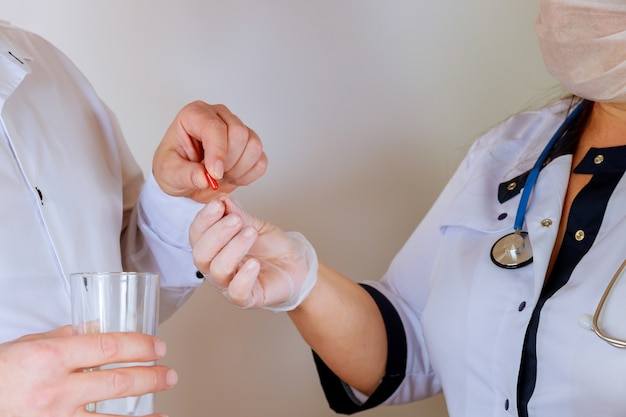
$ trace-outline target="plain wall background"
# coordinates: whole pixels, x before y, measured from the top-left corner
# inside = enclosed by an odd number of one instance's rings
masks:
[[[302,230],[314,244],[321,259],[357,280],[380,278],[393,256],[428,209],[474,139],[510,114],[544,102],[553,92],[554,81],[545,72],[532,27],[540,1],[464,0],[435,1],[379,0],[254,1],[250,0],[0,0],[0,18],[38,33],[55,43],[78,65],[117,114],[130,145],[143,169],[149,170],[152,153],[178,109],[194,99],[225,103],[261,135],[270,163],[267,175],[250,187],[236,191],[236,198],[252,211],[290,230]],[[161,326],[160,334],[168,343],[167,362],[178,370],[181,382],[174,390],[158,395],[158,409],[172,416],[269,417],[319,417],[336,415],[326,405],[309,351],[285,315],[236,309],[203,285],[177,315]],[[446,416],[444,402],[440,396],[422,402],[364,412],[361,416]]]

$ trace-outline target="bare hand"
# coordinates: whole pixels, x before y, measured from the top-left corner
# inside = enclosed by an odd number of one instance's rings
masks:
[[[142,366],[85,372],[81,370],[112,363],[155,361],[165,355],[165,346],[163,342],[151,336],[135,333],[113,333],[86,335],[72,335],[71,326],[66,326],[47,333],[26,336],[11,342],[0,344],[0,417],[86,417],[94,415],[85,410],[85,405],[92,402],[162,391],[171,388],[177,381],[176,372],[164,366]]]
[[[161,189],[172,196],[185,196],[204,203],[217,196],[218,192],[212,189],[206,176],[206,172],[219,182],[219,192],[229,193],[239,186],[249,184],[265,174],[267,163],[267,157],[263,151],[261,142],[256,133],[246,126],[224,105],[210,105],[199,100],[185,106],[179,113],[167,131],[153,158],[153,173]]]

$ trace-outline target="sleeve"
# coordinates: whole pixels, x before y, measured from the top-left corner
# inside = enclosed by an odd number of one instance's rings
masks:
[[[203,205],[186,198],[169,196],[161,190],[150,173],[141,191],[128,228],[137,234],[129,240],[134,243],[127,247],[129,254],[127,260],[140,270],[158,270],[161,277],[161,291],[160,318],[163,322],[190,297],[193,292],[203,281],[197,277],[188,236],[189,227],[195,216]]]
[[[189,227],[195,216],[204,205],[187,198],[169,196],[161,190],[150,172],[145,183],[143,173],[131,154],[113,114],[109,111],[119,151],[122,174],[123,190],[123,207],[124,213],[121,237],[122,265],[126,271],[150,271],[159,273],[161,282],[160,313],[160,322],[166,321],[190,296],[203,281],[196,276],[196,269],[193,262],[188,236]]]
[[[369,409],[381,404],[396,390],[405,377],[407,350],[406,337],[401,319],[392,305],[380,292],[368,285],[361,285],[375,301],[382,314],[388,336],[388,357],[385,374],[375,392],[363,402],[359,400],[352,389],[335,375],[326,365],[314,351],[313,354],[321,384],[330,407],[337,413],[346,414],[351,414]]]
[[[374,299],[382,315],[388,335],[388,354],[386,372],[375,392],[368,398],[357,392],[342,381],[313,353],[321,384],[330,407],[338,413],[351,414],[369,409],[382,404],[401,404],[429,397],[441,391],[441,385],[431,366],[426,346],[421,320],[423,310],[427,301],[430,286],[431,272],[442,237],[440,230],[441,219],[459,193],[465,186],[470,168],[479,165],[482,158],[490,147],[490,134],[476,141],[430,210],[395,257],[386,273],[380,281],[365,282],[361,284]]]

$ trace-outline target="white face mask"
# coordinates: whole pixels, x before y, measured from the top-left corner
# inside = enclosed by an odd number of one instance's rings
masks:
[[[626,103],[626,0],[541,0],[541,8],[535,27],[546,67],[549,73],[562,83],[568,91],[583,98],[595,101],[606,101]]]

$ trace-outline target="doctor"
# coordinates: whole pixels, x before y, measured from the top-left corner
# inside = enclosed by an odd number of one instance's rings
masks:
[[[422,222],[399,252],[380,282],[357,283],[317,261],[313,248],[300,234],[288,233],[247,213],[227,196],[215,200],[199,213],[190,233],[197,267],[217,290],[238,307],[286,311],[312,349],[326,396],[332,408],[341,413],[353,413],[383,404],[406,403],[444,392],[450,416],[618,416],[626,411],[626,348],[625,302],[615,300],[626,283],[620,268],[626,256],[626,177],[626,4],[620,0],[542,0],[536,29],[547,68],[572,95],[537,111],[529,111],[510,118],[477,141]],[[608,334],[620,343],[609,343],[594,332]],[[611,290],[606,303],[599,303],[607,288]],[[588,318],[601,306],[594,320]]]
[[[177,373],[163,366],[126,368],[85,373],[80,370],[109,363],[153,361],[165,355],[165,343],[145,335],[123,334],[72,336],[70,323],[68,274],[80,271],[158,271],[161,275],[161,320],[171,315],[201,282],[196,276],[188,240],[189,225],[200,208],[219,192],[211,188],[204,168],[218,183],[220,194],[252,182],[264,173],[267,161],[258,137],[224,106],[195,102],[184,107],[172,122],[154,156],[152,171],[145,182],[141,171],[129,151],[116,120],[79,71],[62,53],[37,35],[0,22],[0,182],[2,191],[0,249],[0,417],[65,417],[86,415],[85,403],[168,389],[176,383]]]

